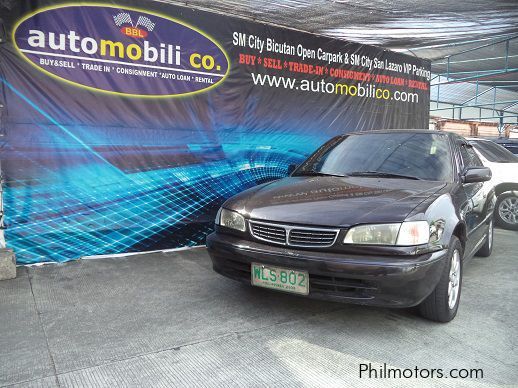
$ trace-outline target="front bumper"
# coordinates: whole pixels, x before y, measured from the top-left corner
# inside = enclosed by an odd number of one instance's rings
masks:
[[[307,271],[309,275],[309,298],[388,307],[410,307],[419,304],[433,291],[441,276],[447,255],[447,249],[422,255],[397,257],[393,256],[365,256],[301,250],[268,245],[217,232],[207,236],[207,246],[215,271],[225,276],[251,285],[251,263],[254,262],[297,270]]]

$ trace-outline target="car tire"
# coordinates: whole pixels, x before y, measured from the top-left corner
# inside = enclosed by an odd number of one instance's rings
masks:
[[[443,271],[440,279],[435,289],[419,306],[420,312],[422,316],[430,320],[438,322],[449,322],[456,316],[460,300],[460,296],[462,283],[463,265],[463,248],[458,238],[453,235],[450,244],[447,257],[445,261]]]
[[[496,221],[498,225],[504,228],[514,230],[518,230],[518,196],[512,193],[506,193],[498,196],[494,212]]]
[[[485,240],[484,245],[480,248],[476,254],[478,256],[484,257],[488,257],[491,255],[493,247],[494,227],[494,223],[492,218],[489,224],[488,229],[487,236]]]

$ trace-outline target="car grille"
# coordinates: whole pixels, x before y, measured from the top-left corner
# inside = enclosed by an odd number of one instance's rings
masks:
[[[276,226],[253,222],[250,222],[252,235],[259,239],[271,242],[282,244],[286,244],[286,230],[282,227],[278,227]]]
[[[250,221],[250,228],[252,236],[260,240],[283,245],[303,247],[328,247],[333,245],[340,230],[330,229],[323,229],[307,227],[302,227],[287,225],[274,224],[256,221]]]
[[[337,232],[335,231],[326,231],[306,230],[292,229],[289,234],[289,245],[312,246],[329,246],[333,244],[336,238]]]

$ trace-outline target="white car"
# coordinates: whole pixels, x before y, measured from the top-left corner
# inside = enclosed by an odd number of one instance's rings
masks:
[[[477,138],[468,138],[469,142],[474,148],[484,165],[492,170],[492,179],[487,183],[490,187],[494,187],[497,200],[495,207],[495,220],[501,226],[509,229],[518,230],[518,157],[503,147],[489,140]]]

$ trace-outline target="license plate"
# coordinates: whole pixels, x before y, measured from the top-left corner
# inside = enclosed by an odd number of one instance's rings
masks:
[[[305,271],[299,271],[267,265],[255,263],[251,263],[251,285],[282,291],[305,295],[309,295],[309,274]]]

